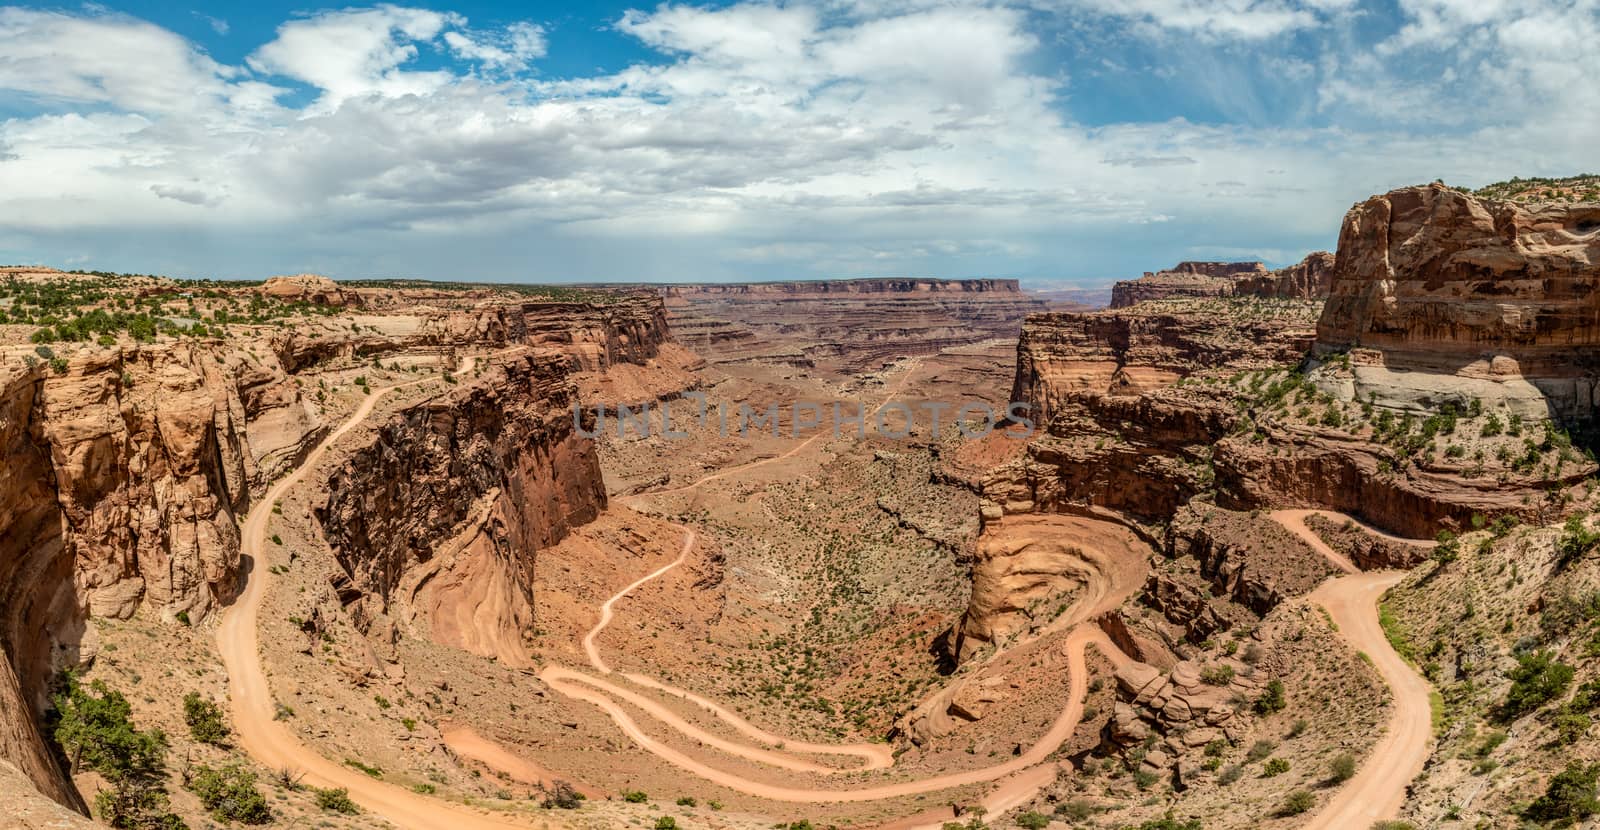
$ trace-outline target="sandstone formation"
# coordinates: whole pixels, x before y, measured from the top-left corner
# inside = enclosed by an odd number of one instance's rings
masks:
[[[372,444],[350,456],[329,478],[326,504],[317,512],[324,534],[349,578],[345,603],[361,599],[367,606],[356,616],[367,619],[390,612],[393,601],[403,599],[412,615],[420,612],[439,642],[489,656],[517,659],[521,635],[533,627],[533,571],[536,552],[559,541],[573,527],[593,520],[607,500],[592,440],[578,434],[572,413],[576,390],[564,354],[526,350],[494,361],[481,377],[448,394],[406,408],[380,427]]]
[[[1157,272],[1146,272],[1140,279],[1120,281],[1113,285],[1110,305],[1113,309],[1130,307],[1146,301],[1182,297],[1245,297],[1315,299],[1327,296],[1334,256],[1326,252],[1313,252],[1298,264],[1271,272],[1261,262],[1182,262],[1173,268]]]
[[[325,276],[310,274],[300,274],[291,276],[275,276],[265,281],[260,290],[263,295],[284,301],[305,302],[321,305],[344,305],[347,300],[338,284]]]
[[[1084,391],[1129,395],[1161,387],[1197,371],[1219,366],[1250,370],[1296,363],[1313,341],[1317,304],[1304,302],[1285,302],[1257,309],[1242,301],[1218,299],[1207,301],[1181,300],[1146,302],[1130,308],[1084,313],[1056,312],[1030,315],[1022,325],[1012,400],[1032,404],[1034,420],[1045,422],[1057,411],[1067,394]]]
[[[1344,220],[1330,297],[1318,326],[1316,353],[1324,356],[1349,351],[1356,367],[1352,383],[1338,387],[1338,394],[1400,408],[1418,408],[1477,397],[1531,417],[1588,418],[1597,405],[1595,346],[1600,337],[1600,203],[1525,204],[1486,200],[1436,184],[1393,191],[1355,206]]]
[[[1015,279],[938,280],[905,278],[735,284],[670,285],[659,289],[665,298],[674,330],[683,332],[683,342],[716,359],[775,359],[804,365],[820,361],[835,361],[852,368],[874,367],[891,356],[934,353],[939,349],[988,339],[1013,337],[1022,318],[1030,312],[1045,310],[1044,302],[1022,293]]]

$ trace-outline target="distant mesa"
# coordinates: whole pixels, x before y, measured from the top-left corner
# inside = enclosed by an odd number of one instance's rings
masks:
[[[1111,308],[1125,308],[1147,300],[1181,297],[1247,297],[1313,299],[1327,296],[1335,256],[1327,252],[1314,252],[1295,265],[1273,271],[1260,262],[1214,262],[1186,261],[1166,270],[1146,273],[1138,279],[1117,282],[1112,289]]]

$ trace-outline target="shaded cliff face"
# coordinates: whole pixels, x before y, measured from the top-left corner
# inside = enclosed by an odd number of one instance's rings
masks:
[[[661,288],[675,333],[680,331],[683,342],[718,360],[777,359],[805,365],[833,360],[848,368],[863,368],[894,357],[932,353],[951,346],[1015,336],[1025,314],[1045,310],[1043,301],[1021,292],[1016,280],[863,279],[857,280],[739,284],[672,285]]]
[[[1595,347],[1600,338],[1600,203],[1550,203],[1534,205],[1484,200],[1437,184],[1393,191],[1355,206],[1344,219],[1330,296],[1318,326],[1317,353],[1370,352],[1349,395],[1374,393],[1397,406],[1413,405],[1430,394],[1396,372],[1415,372],[1452,377],[1456,388],[1485,399],[1517,401],[1526,414],[1582,418],[1593,414],[1597,401]]]
[[[422,616],[438,642],[516,663],[521,659],[520,635],[533,627],[533,583],[536,552],[557,542],[574,527],[590,521],[605,507],[606,497],[594,443],[578,433],[571,408],[577,392],[570,373],[571,359],[559,353],[526,351],[495,359],[478,378],[446,395],[407,407],[379,427],[370,445],[353,453],[328,479],[326,503],[316,512],[323,532],[350,581],[343,589],[345,602],[363,602],[358,619],[390,614],[396,601],[404,605],[403,617]]]
[[[1113,285],[1110,308],[1126,308],[1146,301],[1186,297],[1243,297],[1317,299],[1328,295],[1334,255],[1326,252],[1314,252],[1295,265],[1271,272],[1260,262],[1183,262],[1171,269],[1145,273],[1140,279],[1120,281]]]

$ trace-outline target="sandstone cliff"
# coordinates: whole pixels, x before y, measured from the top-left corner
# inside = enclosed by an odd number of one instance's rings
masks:
[[[1345,217],[1329,300],[1318,324],[1317,352],[1323,356],[1354,349],[1357,367],[1352,384],[1339,390],[1347,397],[1376,398],[1388,406],[1415,408],[1450,398],[1478,397],[1536,417],[1588,418],[1597,405],[1595,351],[1600,333],[1600,203],[1546,203],[1529,205],[1483,199],[1436,184],[1393,191],[1356,205]]]
[[[594,443],[577,432],[573,412],[576,389],[570,373],[571,359],[561,353],[525,350],[497,359],[476,379],[445,395],[407,407],[379,427],[370,445],[352,454],[329,478],[327,501],[317,512],[322,530],[349,579],[344,600],[363,603],[355,617],[369,620],[385,614],[409,619],[418,615],[441,643],[514,662],[521,660],[520,637],[534,626],[533,573],[536,552],[561,540],[572,527],[591,521],[607,503]],[[391,613],[395,601],[404,601],[403,613]]]
[[[1310,302],[1287,302],[1256,305],[1247,300],[1220,299],[1149,301],[1131,308],[1084,313],[1059,312],[1029,315],[1022,328],[1011,400],[1031,403],[1036,421],[1046,422],[1072,393],[1087,391],[1128,395],[1159,388],[1197,371],[1223,366],[1239,369],[1255,369],[1297,362],[1313,341],[1313,325],[1320,307]]]
[[[93,629],[84,625],[88,615],[127,617],[145,602],[170,619],[180,614],[196,623],[233,595],[239,559],[238,517],[249,504],[250,495],[320,432],[320,422],[270,355],[213,348],[193,341],[83,350],[56,371],[28,355],[9,353],[0,364],[0,530],[0,588],[5,614],[0,640],[10,665],[0,672],[0,694],[20,712],[41,710],[50,678],[93,653]],[[12,760],[54,798],[73,805],[77,797],[56,777],[31,722],[5,723],[8,737],[0,739],[0,756]]]
[[[1043,301],[1021,292],[1016,280],[1000,279],[945,280],[904,278],[737,284],[670,285],[662,288],[674,329],[686,332],[685,342],[717,360],[773,359],[802,364],[834,360],[848,368],[865,368],[898,356],[932,353],[947,347],[989,339],[1014,337],[1025,314],[1046,309]]]

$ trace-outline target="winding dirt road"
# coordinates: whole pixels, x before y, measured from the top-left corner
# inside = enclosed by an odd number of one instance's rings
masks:
[[[230,714],[237,741],[242,749],[268,769],[298,771],[307,785],[344,788],[364,808],[401,826],[421,830],[501,830],[530,827],[530,822],[513,822],[423,796],[396,785],[384,783],[326,758],[305,744],[282,722],[275,719],[276,706],[259,656],[258,613],[269,584],[267,532],[272,506],[323,458],[328,448],[367,418],[384,395],[395,389],[434,379],[430,378],[373,390],[349,418],[318,445],[295,471],[274,484],[247,515],[240,546],[246,563],[246,586],[236,601],[223,613],[217,634],[217,643],[229,682]]]
[[[1377,606],[1385,592],[1406,577],[1405,571],[1356,572],[1355,567],[1305,524],[1306,517],[1315,513],[1337,521],[1351,518],[1339,512],[1316,510],[1286,510],[1273,512],[1273,517],[1349,575],[1326,581],[1308,596],[1327,610],[1338,628],[1338,633],[1354,648],[1366,654],[1393,696],[1395,707],[1388,726],[1356,774],[1303,826],[1311,830],[1338,830],[1371,827],[1375,822],[1395,818],[1402,807],[1408,786],[1424,768],[1432,736],[1431,686],[1392,648],[1379,623]],[[1394,540],[1423,545],[1431,543],[1394,537],[1363,525],[1367,530]]]
[[[732,755],[782,768],[823,774],[886,768],[894,763],[887,747],[873,744],[827,745],[790,741],[759,728],[710,701],[638,674],[614,673],[601,655],[597,639],[614,617],[617,601],[686,562],[697,536],[687,527],[679,557],[625,587],[601,605],[599,621],[584,638],[583,648],[600,677],[551,664],[540,675],[554,690],[599,707],[641,748],[690,773],[748,795],[786,802],[823,803],[879,800],[1000,781],[980,802],[993,813],[1021,805],[1056,778],[1058,768],[1048,757],[1074,734],[1081,720],[1088,686],[1086,648],[1092,644],[1117,665],[1128,660],[1092,619],[1126,600],[1130,588],[1091,590],[1071,610],[1065,650],[1068,662],[1069,701],[1048,729],[1026,752],[998,765],[925,778],[850,789],[821,789],[765,783],[718,769],[648,735],[619,700],[688,737]],[[289,475],[274,484],[246,517],[241,547],[247,562],[245,589],[222,617],[216,639],[229,680],[231,715],[240,746],[268,768],[300,771],[308,784],[346,788],[357,803],[400,826],[430,830],[499,830],[530,825],[413,793],[323,758],[275,717],[275,704],[259,656],[258,613],[269,585],[267,533],[272,505],[316,466],[330,446],[367,418],[386,393],[424,380],[376,390]],[[1354,567],[1305,525],[1306,511],[1279,511],[1273,517],[1348,574],[1326,582],[1309,596],[1328,610],[1345,640],[1368,655],[1394,696],[1396,707],[1389,727],[1362,768],[1305,826],[1319,830],[1365,826],[1398,813],[1408,784],[1421,769],[1431,736],[1430,687],[1392,650],[1377,621],[1376,602],[1405,575],[1397,572],[1354,573]],[[610,681],[610,677],[681,698],[711,713],[759,745],[748,745],[717,736],[687,721],[657,701]],[[471,734],[478,760],[538,779],[547,771]],[[692,484],[639,497],[676,492],[792,456],[820,437],[820,433],[785,454],[708,476]],[[857,770],[843,770],[792,757],[793,753],[851,755],[864,761]]]

